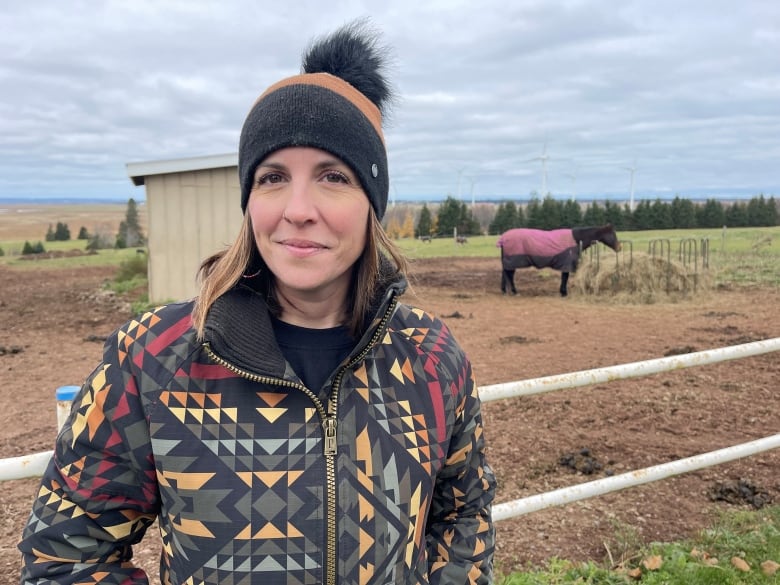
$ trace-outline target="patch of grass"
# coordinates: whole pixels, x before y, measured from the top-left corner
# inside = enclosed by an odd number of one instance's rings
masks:
[[[716,282],[721,286],[732,284],[739,286],[755,286],[768,284],[780,287],[780,256],[769,251],[763,251],[754,253],[726,253],[716,258]]]
[[[419,259],[445,257],[488,257],[493,256],[499,259],[500,251],[496,244],[499,236],[469,236],[466,244],[457,244],[453,238],[435,238],[428,242],[423,242],[417,239],[407,238],[396,240],[396,244],[401,248],[405,255],[411,259]]]
[[[134,251],[133,255],[126,258],[120,262],[113,281],[106,284],[106,287],[119,294],[122,294],[141,289],[147,290],[148,286],[148,264],[146,254],[139,254]],[[148,303],[148,295],[144,294],[146,297],[146,303]]]
[[[578,563],[552,558],[544,567],[505,575],[497,575],[496,585],[560,585],[575,584],[612,585],[634,583],[649,585],[762,585],[780,583],[780,574],[775,567],[780,560],[780,506],[771,506],[758,511],[730,511],[722,513],[708,529],[704,530],[694,539],[673,543],[656,543],[637,548],[635,538],[620,525],[615,528],[615,542],[623,542],[628,533],[626,555],[607,564],[591,562]]]
[[[45,242],[44,246],[47,251],[69,251],[75,249],[86,252],[82,255],[69,257],[29,259],[25,260],[20,257],[22,242],[18,248],[13,248],[14,252],[9,254],[6,242],[0,244],[6,250],[6,254],[0,257],[0,264],[22,270],[36,269],[42,267],[53,269],[65,269],[83,267],[106,266],[117,266],[123,261],[137,255],[136,249],[102,249],[93,254],[87,254],[85,248],[86,242],[81,241],[77,242],[71,241],[69,242]]]
[[[125,282],[140,279],[146,279],[148,275],[148,263],[146,254],[141,254],[135,253],[135,254],[121,261],[114,279],[118,282]]]

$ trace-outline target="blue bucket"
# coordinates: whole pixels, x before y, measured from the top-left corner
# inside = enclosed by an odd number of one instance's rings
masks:
[[[57,401],[72,401],[80,389],[80,386],[74,385],[67,385],[56,388],[55,395]]]
[[[56,388],[55,395],[57,403],[57,428],[60,430],[70,414],[72,400],[73,400],[80,389],[80,386],[74,385],[67,385]]]

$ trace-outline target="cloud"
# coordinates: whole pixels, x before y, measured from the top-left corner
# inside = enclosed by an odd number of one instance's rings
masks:
[[[478,197],[503,196],[525,197],[542,186],[541,152],[546,148],[548,187],[554,195],[581,194],[624,196],[629,188],[628,166],[636,165],[636,195],[711,193],[776,194],[780,188],[780,68],[775,55],[780,54],[780,4],[758,0],[704,3],[577,1],[468,2],[346,1],[332,3],[327,10],[312,0],[268,9],[257,2],[135,2],[14,3],[0,14],[0,83],[0,196],[143,196],[126,176],[125,163],[235,152],[242,122],[252,102],[270,83],[299,71],[300,57],[309,40],[366,14],[394,49],[391,73],[400,96],[386,130],[393,188],[398,198],[448,195],[467,188]]]

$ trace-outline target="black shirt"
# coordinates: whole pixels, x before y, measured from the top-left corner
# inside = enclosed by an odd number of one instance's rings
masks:
[[[356,343],[345,326],[323,329],[314,329],[293,325],[272,317],[273,327],[277,342],[284,356],[307,387],[318,395],[328,378],[348,355]],[[328,395],[327,388],[323,394]]]

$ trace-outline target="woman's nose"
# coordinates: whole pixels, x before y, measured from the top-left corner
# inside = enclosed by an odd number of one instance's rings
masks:
[[[314,220],[316,213],[312,189],[310,185],[304,181],[292,181],[290,187],[284,210],[282,215],[285,220],[292,223],[301,224]]]

